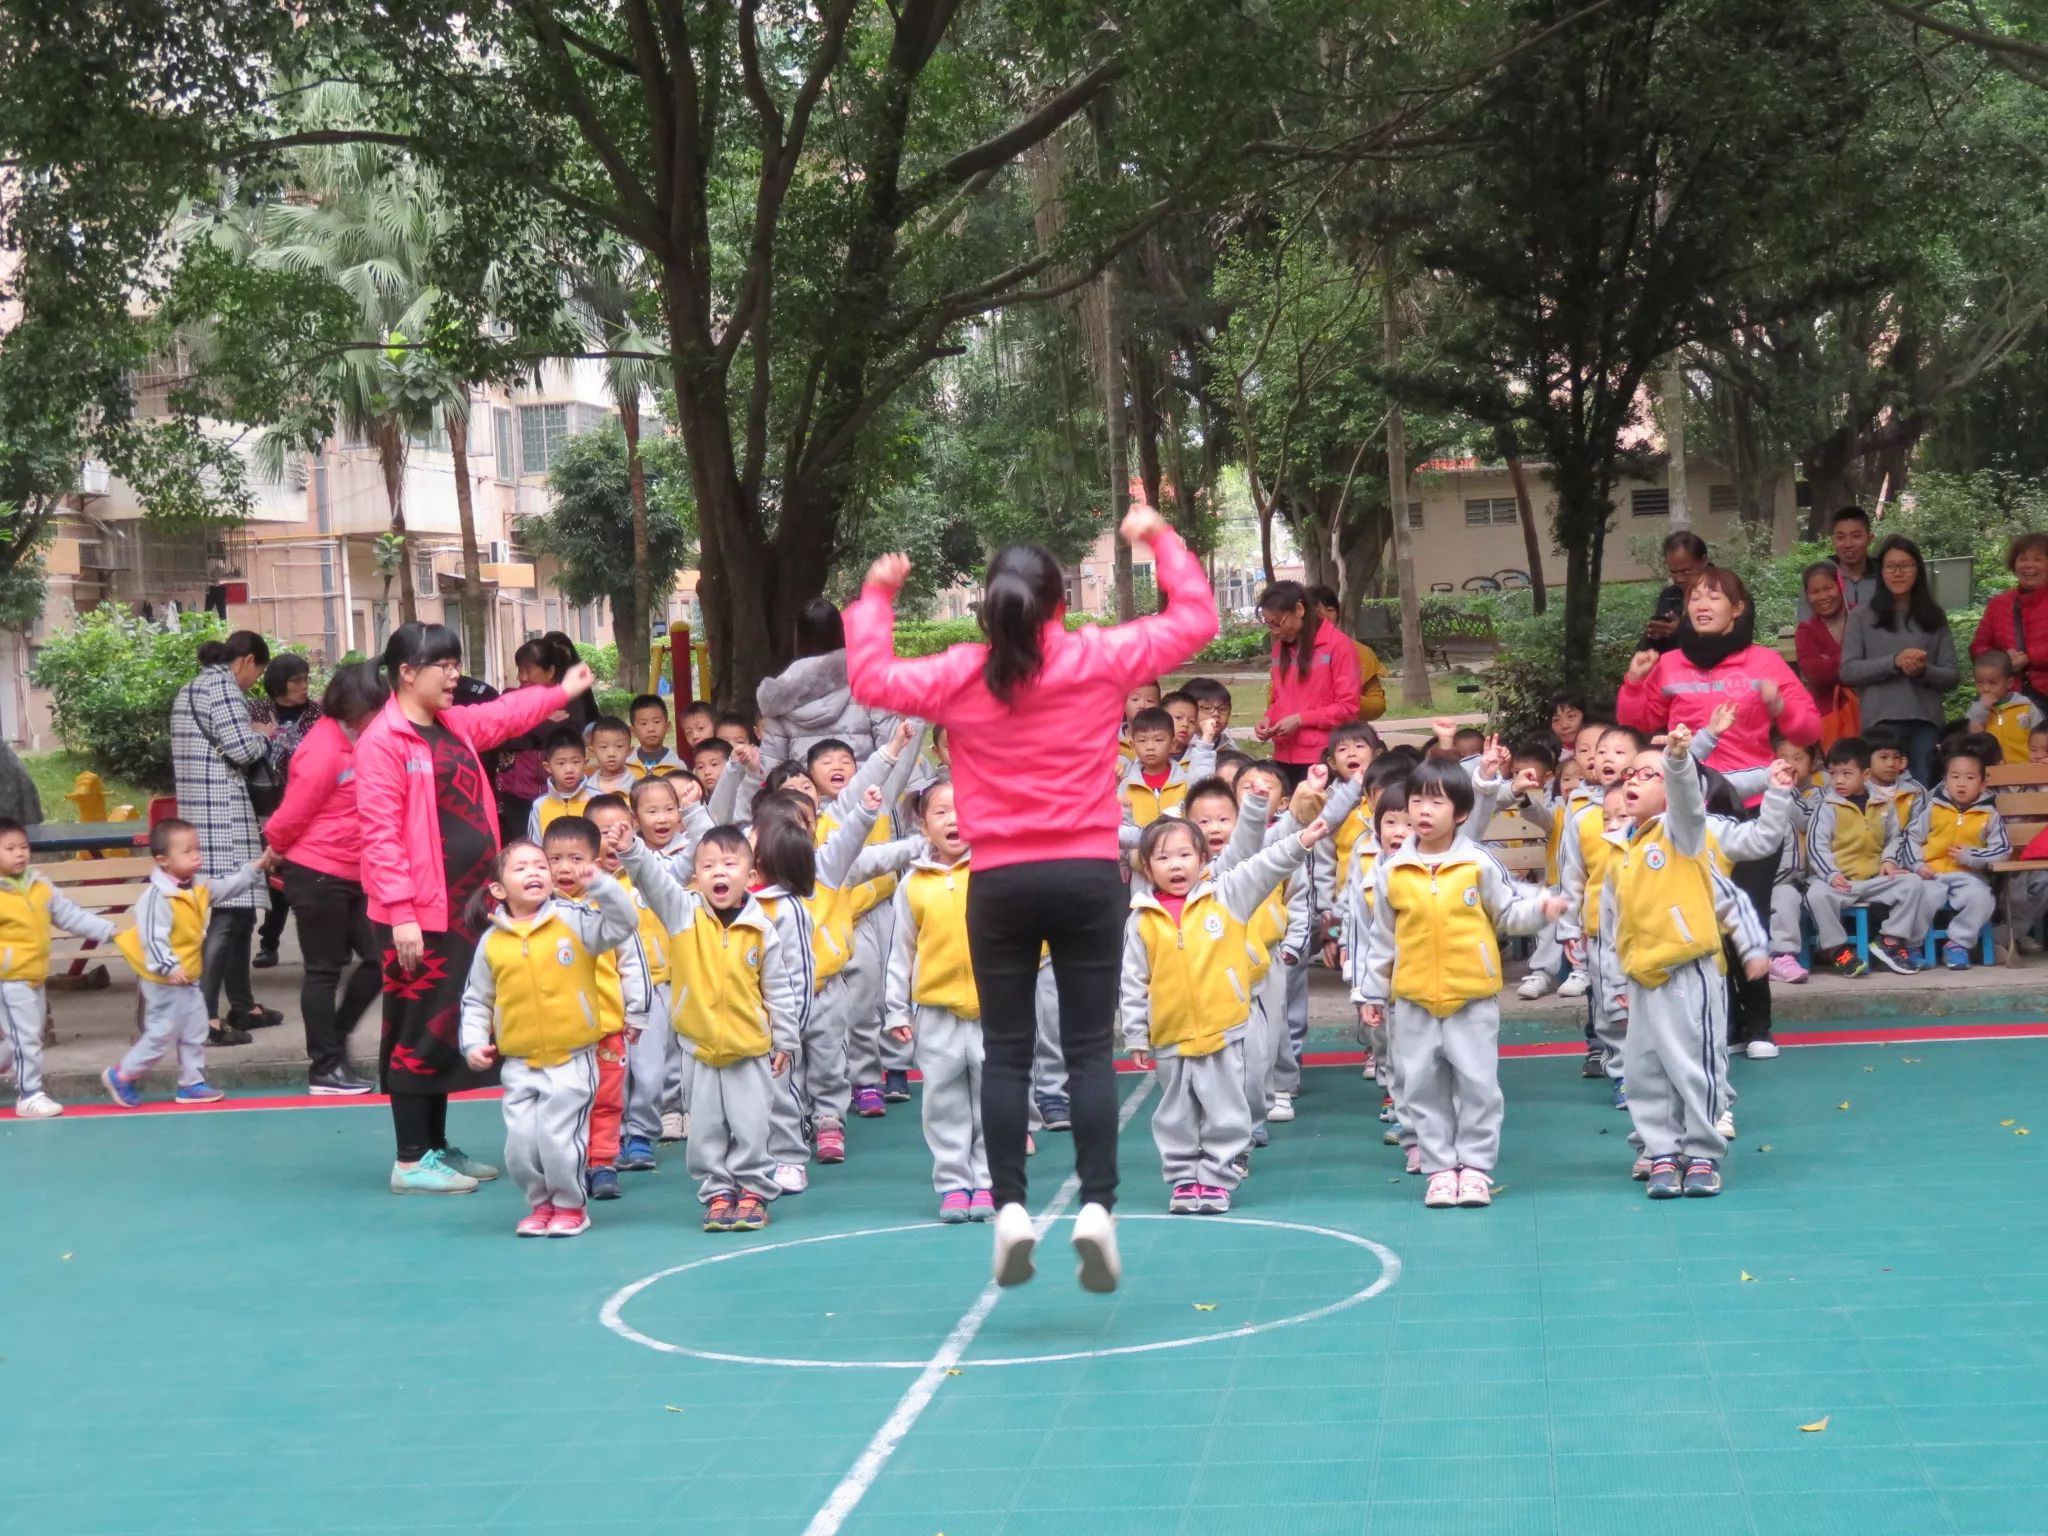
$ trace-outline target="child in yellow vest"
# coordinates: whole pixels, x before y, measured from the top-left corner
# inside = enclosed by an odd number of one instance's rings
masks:
[[[1974,676],[1979,696],[1966,713],[1969,729],[1989,734],[1998,743],[2005,763],[2026,763],[2030,736],[2048,722],[2037,705],[2019,689],[2020,684],[2007,651],[1993,649],[1974,659]]]
[[[1808,852],[1810,879],[1805,899],[1816,929],[1816,952],[1820,962],[1840,976],[1861,976],[1869,968],[1848,943],[1841,913],[1852,905],[1886,905],[1880,938],[1870,946],[1870,956],[1899,974],[1914,974],[1919,968],[1915,954],[1933,917],[1927,883],[1905,872],[1905,857],[1895,803],[1873,793],[1868,785],[1872,754],[1864,739],[1853,737],[1840,740],[1825,756],[1831,787],[1817,807],[1809,827]]]
[[[653,1143],[683,1141],[688,1135],[687,1075],[684,1056],[671,1028],[651,1028],[629,1047],[629,1078],[620,1171],[648,1171],[657,1166]],[[696,777],[685,774],[651,776],[635,786],[630,801],[638,834],[650,851],[665,860],[686,882],[692,875],[695,842],[714,825]],[[655,993],[654,1018],[664,1021],[671,1017],[671,989],[666,957],[666,931],[636,890],[635,899],[642,912],[642,946],[649,959],[650,983]],[[622,884],[632,878],[620,867]]]
[[[1502,981],[1498,934],[1530,934],[1565,911],[1564,897],[1517,884],[1491,855],[1460,833],[1475,805],[1472,779],[1455,763],[1431,760],[1420,764],[1403,785],[1382,791],[1383,806],[1403,791],[1413,833],[1399,853],[1381,859],[1374,870],[1373,916],[1359,988],[1361,1020],[1368,1026],[1386,1024],[1398,1082],[1397,1107],[1415,1129],[1422,1169],[1429,1177],[1424,1203],[1432,1208],[1490,1205],[1504,1105],[1498,1079],[1499,991]]]
[[[1879,722],[1865,728],[1861,737],[1871,759],[1866,776],[1866,789],[1872,801],[1890,804],[1898,830],[1903,831],[1930,790],[1913,775],[1900,735],[1889,723]]]
[[[102,1082],[116,1105],[138,1108],[142,1099],[135,1082],[174,1048],[178,1058],[177,1104],[200,1104],[220,1101],[224,1093],[205,1082],[204,1069],[209,1020],[200,991],[205,936],[212,900],[235,897],[264,878],[273,860],[268,854],[212,885],[198,877],[203,860],[198,832],[193,823],[173,818],[160,821],[150,829],[150,849],[157,866],[133,912],[135,926],[119,934],[116,942],[139,976],[143,1031],[118,1064],[102,1073]]]
[[[1545,833],[1546,860],[1542,882],[1554,888],[1561,884],[1561,845],[1568,825],[1564,801],[1557,792],[1557,758],[1547,742],[1539,739],[1525,742],[1513,749],[1511,787],[1512,798],[1507,808]],[[1539,999],[1551,990],[1564,963],[1562,942],[1557,938],[1557,925],[1551,923],[1537,935],[1531,947],[1527,972],[1516,993],[1523,1000]]]
[[[1927,883],[1930,919],[1944,907],[1953,909],[1942,950],[1942,961],[1949,970],[1967,970],[1977,939],[1994,912],[1995,900],[1988,872],[1990,865],[2012,857],[2011,842],[2000,814],[1986,795],[1986,764],[1982,755],[1964,747],[1949,752],[1942,785],[1923,800],[1905,835],[1907,867]]]
[[[606,838],[668,933],[673,1025],[689,1058],[691,1123],[687,1162],[698,1181],[706,1231],[758,1230],[767,1224],[767,1205],[779,1195],[770,1148],[772,1098],[787,1089],[787,1072],[800,1040],[802,956],[785,956],[777,930],[749,889],[754,876],[752,849],[739,829],[722,825],[709,831],[695,846],[692,884],[685,884],[667,862],[621,828],[611,829]]]
[[[1226,1213],[1240,1176],[1236,1163],[1251,1145],[1252,1116],[1246,1093],[1243,1036],[1253,1008],[1251,972],[1256,960],[1248,929],[1263,900],[1293,872],[1328,831],[1323,821],[1270,845],[1215,880],[1201,878],[1209,857],[1202,837],[1184,821],[1167,817],[1147,828],[1137,854],[1150,888],[1134,895],[1124,943],[1121,1014],[1126,1044],[1134,1061],[1159,1073],[1160,1101],[1152,1120],[1173,1214]]]
[[[1259,994],[1264,1007],[1259,1035],[1271,1034],[1269,1043],[1254,1037],[1246,1053],[1272,1060],[1254,1106],[1254,1145],[1263,1145],[1265,1123],[1291,1123],[1296,1117],[1295,1099],[1301,1084],[1300,1052],[1307,1030],[1307,961],[1315,937],[1315,895],[1309,863],[1316,857],[1315,851],[1281,883],[1279,911],[1286,919],[1278,945],[1268,945],[1269,963]],[[1260,848],[1298,833],[1306,823],[1297,817],[1284,780],[1274,764],[1262,760],[1240,771],[1235,786],[1246,837],[1258,839],[1247,846]],[[1363,785],[1342,786],[1327,795],[1328,769],[1317,763],[1308,769],[1301,810],[1329,811],[1340,821],[1349,814]],[[1255,798],[1271,809],[1263,815],[1248,812]],[[1336,802],[1336,792],[1354,798]]]
[[[115,936],[114,925],[70,901],[43,876],[31,869],[31,846],[21,823],[0,817],[0,1047],[10,1052],[17,1093],[16,1119],[39,1120],[61,1115],[64,1107],[44,1091],[42,1071],[46,983],[53,927],[75,935],[106,943]]]
[[[1632,764],[1624,796],[1629,825],[1618,832],[1603,894],[1602,932],[1612,936],[1614,964],[1625,990],[1627,1023],[1623,1062],[1634,1134],[1647,1156],[1643,1165],[1652,1198],[1715,1195],[1721,1188],[1720,1162],[1728,1144],[1717,1126],[1724,1107],[1728,994],[1722,934],[1726,928],[1750,980],[1768,974],[1768,937],[1750,904],[1716,868],[1710,847],[1703,785],[1690,753],[1692,732],[1676,724],[1662,751],[1646,750]]]
[[[669,714],[666,702],[660,695],[651,693],[637,696],[630,703],[628,717],[634,743],[633,750],[627,761],[627,767],[637,781],[652,777],[688,776],[690,767],[668,744]]]
[[[1375,857],[1357,869],[1347,899],[1346,978],[1354,1004],[1365,1002],[1361,987],[1374,917],[1374,875],[1379,861],[1399,854],[1413,834],[1406,806],[1405,771],[1389,775],[1373,788]],[[1373,1076],[1382,1089],[1381,1121],[1388,1127],[1382,1141],[1402,1148],[1407,1173],[1421,1173],[1421,1155],[1412,1118],[1401,1113],[1399,1087],[1385,1023],[1366,1024],[1361,1016],[1360,1028]],[[1391,785],[1397,792],[1385,793]]]
[[[482,931],[463,996],[459,1043],[471,1067],[481,1072],[500,1062],[506,1135],[505,1165],[532,1207],[514,1230],[522,1237],[574,1237],[588,1229],[585,1177],[590,1123],[599,1080],[598,1045],[613,1027],[612,1011],[620,1007],[617,971],[601,972],[600,961],[637,934],[638,916],[631,898],[617,882],[594,870],[587,881],[588,903],[559,895],[546,852],[529,842],[515,841],[499,852],[485,891],[492,909],[472,916]]]
[[[582,788],[593,797],[601,794],[628,795],[639,777],[630,768],[634,737],[626,721],[607,715],[596,721],[589,733],[589,774]]]
[[[1132,719],[1131,732],[1133,759],[1121,776],[1118,792],[1123,808],[1124,846],[1133,846],[1136,835],[1162,816],[1179,816],[1190,784],[1214,772],[1215,745],[1202,740],[1191,743],[1185,759],[1174,758],[1175,724],[1172,716],[1160,708],[1147,708]]]
[[[1774,757],[1787,763],[1793,778],[1791,824],[1774,881],[1769,922],[1772,980],[1788,984],[1803,984],[1811,974],[1799,958],[1804,948],[1803,924],[1808,867],[1807,850],[1813,816],[1824,793],[1824,779],[1819,772],[1815,748],[1779,737],[1773,740]]]
[[[1601,972],[1600,894],[1609,845],[1605,841],[1610,826],[1609,793],[1620,786],[1634,757],[1648,744],[1634,729],[1600,722],[1581,726],[1577,758],[1587,775],[1562,812],[1567,823],[1559,839],[1560,888],[1569,906],[1556,931],[1573,973],[1558,989],[1559,995],[1587,997],[1586,1054],[1581,1076],[1597,1079],[1619,1077],[1623,1020],[1613,1013],[1608,1002],[1615,992]],[[1611,820],[1618,822],[1622,815],[1617,802]]]
[[[552,821],[563,815],[581,815],[593,794],[585,785],[586,746],[581,735],[574,728],[564,727],[553,732],[546,738],[543,749],[543,764],[548,780],[546,789],[534,802],[529,815],[527,838],[538,846]]]

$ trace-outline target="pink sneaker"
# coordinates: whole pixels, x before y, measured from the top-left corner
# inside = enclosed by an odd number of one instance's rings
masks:
[[[1801,984],[1808,980],[1810,972],[1792,955],[1777,955],[1769,961],[1769,972],[1771,979],[1784,984]]]
[[[1027,1144],[1026,1146],[1027,1156],[1035,1155],[1036,1149],[1035,1137],[1027,1131]]]
[[[943,1195],[939,1209],[939,1220],[946,1224],[963,1224],[972,1220],[972,1194],[967,1189],[950,1190]]]
[[[1458,1178],[1458,1204],[1462,1207],[1473,1208],[1489,1206],[1492,1198],[1492,1186],[1490,1178],[1485,1171],[1467,1168],[1460,1171]]]
[[[543,1203],[533,1209],[529,1215],[519,1221],[515,1228],[516,1235],[523,1237],[543,1237],[548,1235],[550,1225],[556,1211],[550,1203]]]
[[[1430,1175],[1425,1194],[1425,1207],[1439,1209],[1455,1207],[1458,1203],[1459,1189],[1459,1176],[1457,1170],[1443,1170]]]
[[[1227,1214],[1231,1206],[1231,1195],[1229,1190],[1213,1186],[1198,1186],[1198,1212],[1204,1214]]]
[[[843,1129],[836,1125],[820,1127],[816,1133],[816,1155],[820,1164],[840,1164],[846,1160],[845,1136]]]
[[[591,1223],[586,1207],[562,1207],[553,1209],[546,1235],[551,1238],[565,1238],[579,1236],[588,1229]]]
[[[992,1220],[996,1209],[990,1189],[977,1189],[971,1193],[970,1213],[973,1220],[979,1222]]]
[[[1411,1145],[1406,1149],[1405,1160],[1405,1171],[1409,1174],[1418,1176],[1421,1172],[1421,1157],[1419,1145]]]

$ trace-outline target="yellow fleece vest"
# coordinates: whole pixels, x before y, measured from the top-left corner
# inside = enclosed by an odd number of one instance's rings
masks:
[[[1253,959],[1252,984],[1255,989],[1270,973],[1276,952],[1281,946],[1290,922],[1284,883],[1275,889],[1260,905],[1248,926],[1248,938]]]
[[[773,1046],[761,975],[767,938],[758,927],[740,920],[727,927],[706,907],[683,932],[671,933],[668,952],[674,992],[672,1022],[699,1062],[718,1069],[770,1054]]]
[[[818,883],[810,897],[756,896],[772,919],[778,915],[780,901],[798,900],[810,921],[813,994],[822,993],[825,983],[844,968],[851,956],[850,894]]]
[[[949,870],[915,869],[905,877],[904,890],[916,931],[916,950],[911,999],[916,1004],[941,1009],[964,1019],[980,1019],[979,997],[968,948],[966,914],[970,870],[964,862]]]
[[[1617,936],[1618,957],[1624,973],[1644,986],[1660,986],[1668,981],[1671,969],[1712,955],[1718,969],[1725,969],[1722,941],[1714,900],[1709,856],[1688,857],[1677,852],[1660,817],[1637,831],[1626,848],[1613,850],[1620,930]]]
[[[1184,805],[1188,787],[1185,781],[1173,782],[1169,769],[1169,781],[1156,791],[1142,781],[1123,783],[1122,793],[1125,804],[1129,807],[1134,824],[1142,829],[1166,814],[1177,814]]]
[[[2031,701],[2022,695],[2013,694],[1989,711],[1985,729],[1999,744],[2005,764],[2023,764],[2029,761],[2029,730],[2027,722]]]
[[[1890,807],[1871,798],[1861,808],[1845,800],[1833,800],[1833,842],[1827,853],[1839,872],[1852,882],[1875,878],[1879,873],[1884,853]]]
[[[170,946],[176,962],[193,984],[199,984],[203,970],[203,945],[210,912],[210,891],[204,881],[196,881],[193,885],[170,896],[172,915]],[[148,968],[139,931],[132,927],[116,936],[116,945],[142,978],[160,983],[164,978]]]
[[[1479,865],[1466,859],[1437,866],[1405,862],[1389,867],[1388,899],[1394,922],[1395,952],[1392,987],[1394,997],[1422,1006],[1436,1017],[1447,1017],[1475,1000],[1494,997],[1501,987],[1501,963],[1496,932],[1481,902]]]
[[[54,890],[46,879],[25,876],[25,886],[0,879],[0,981],[41,985],[47,980],[52,934],[50,911]]]
[[[1372,829],[1372,814],[1369,805],[1362,801],[1359,807],[1346,817],[1333,834],[1333,843],[1336,860],[1336,889],[1341,891],[1351,878],[1353,856],[1362,841],[1369,843]]]
[[[481,944],[483,959],[491,968],[495,985],[495,1038],[500,1055],[523,1060],[535,1068],[560,1065],[610,1032],[603,1017],[603,960],[611,962],[610,1001],[623,1019],[615,958],[592,956],[572,927],[551,912],[538,920],[491,925]]]
[[[1560,805],[1554,810],[1550,827],[1546,840],[1545,884],[1554,888],[1559,885],[1561,878],[1561,852],[1563,837],[1570,819],[1568,807]]]
[[[851,952],[850,930],[855,921],[894,898],[898,879],[892,874],[884,874],[839,894],[839,899],[830,912],[830,919],[835,925],[831,940],[839,947],[827,970],[827,954],[814,945],[818,963],[818,976],[821,981],[843,969]],[[878,817],[863,847],[873,847],[890,841],[893,836],[891,819],[885,814]],[[840,825],[837,818],[821,812],[815,830],[815,843],[821,849]],[[824,919],[814,907],[813,916],[822,928]]]
[[[613,876],[632,895],[638,916],[640,940],[649,986],[667,984],[670,975],[667,954],[668,932],[635,888],[630,876],[625,871],[617,871]]]
[[[1981,850],[1985,843],[1993,810],[1989,802],[1980,801],[1968,807],[1959,808],[1939,799],[1930,801],[1927,836],[1923,856],[1927,866],[1941,873],[1963,873],[1964,867],[1953,856],[1955,850]]]
[[[1601,928],[1601,908],[1600,893],[1603,887],[1608,861],[1615,848],[1606,840],[1604,807],[1598,803],[1591,803],[1579,810],[1572,818],[1572,829],[1578,840],[1585,880],[1581,929],[1588,940],[1597,939]]]
[[[536,802],[537,822],[542,838],[552,822],[564,816],[584,814],[592,797],[589,793],[581,793],[567,800],[560,799],[549,792]]]
[[[1226,1033],[1243,1025],[1250,1015],[1253,956],[1246,925],[1238,921],[1210,889],[1200,888],[1187,899],[1178,925],[1163,907],[1149,904],[1137,909],[1140,939],[1146,946],[1150,964],[1150,1041],[1154,1047],[1170,1047],[1189,1058],[1212,1055],[1224,1049]]]

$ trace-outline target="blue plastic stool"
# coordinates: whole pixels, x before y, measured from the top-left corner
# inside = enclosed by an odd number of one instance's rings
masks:
[[[1870,909],[1864,905],[1844,909],[1844,926],[1850,943],[1865,967],[1869,966],[1870,932]],[[1813,933],[1810,913],[1802,912],[1802,946],[1800,958],[1802,968],[1813,970]]]
[[[1923,946],[1922,966],[1931,970],[1937,966],[1939,949],[1947,934],[1946,927],[1936,926],[1930,929]],[[1987,922],[1980,933],[1978,947],[1981,965],[1990,966],[1997,965],[1996,951],[1992,931],[1993,924]]]

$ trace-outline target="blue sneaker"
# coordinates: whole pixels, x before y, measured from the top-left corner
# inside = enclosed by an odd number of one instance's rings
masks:
[[[1942,947],[1942,957],[1946,968],[1952,971],[1967,971],[1970,967],[1970,950],[1962,944],[1952,941],[1946,941]]]
[[[590,1200],[615,1200],[621,1198],[622,1194],[617,1171],[611,1167],[600,1167],[589,1170],[586,1176],[586,1187]]]
[[[616,1166],[618,1171],[653,1171],[659,1165],[652,1145],[647,1138],[639,1136],[629,1136],[624,1141]]]
[[[1060,1132],[1071,1130],[1071,1114],[1069,1098],[1061,1095],[1049,1094],[1038,1097],[1037,1104],[1043,1128],[1048,1131]]]
[[[179,1105],[195,1105],[219,1102],[225,1098],[224,1092],[202,1081],[179,1086],[173,1100]]]
[[[1709,1197],[1719,1195],[1723,1186],[1717,1163],[1711,1159],[1695,1158],[1690,1161],[1683,1177],[1683,1194],[1688,1197]]]
[[[910,1102],[912,1096],[907,1071],[903,1070],[886,1070],[884,1075],[883,1098],[886,1103]]]
[[[1613,1099],[1613,1107],[1617,1110],[1627,1110],[1628,1102],[1625,1086],[1625,1079],[1616,1078]]]
[[[1261,1124],[1254,1127],[1252,1134],[1251,1144],[1255,1149],[1264,1148],[1270,1145],[1270,1133],[1265,1125]]]
[[[142,1103],[141,1093],[135,1085],[120,1076],[117,1068],[108,1068],[101,1075],[101,1080],[113,1102],[119,1106],[131,1109],[139,1108]]]
[[[1653,1162],[1648,1177],[1648,1198],[1662,1200],[1677,1198],[1683,1193],[1680,1165],[1673,1157],[1660,1157]]]

